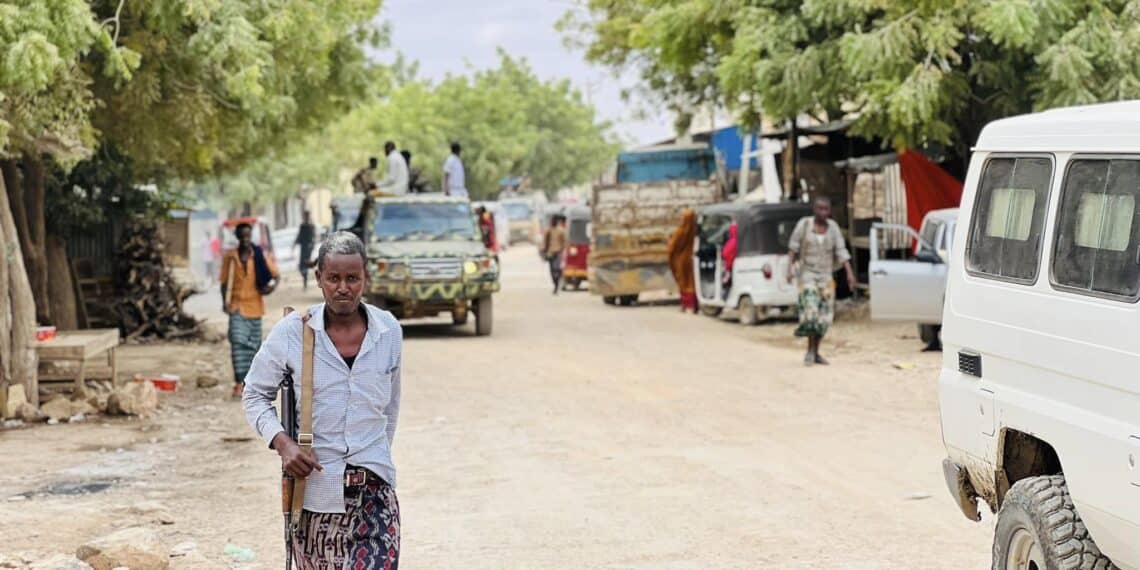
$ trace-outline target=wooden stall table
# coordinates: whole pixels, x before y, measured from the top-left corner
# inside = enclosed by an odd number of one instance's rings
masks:
[[[119,329],[88,329],[72,331],[59,331],[53,339],[36,342],[36,350],[40,364],[39,381],[73,380],[77,390],[83,390],[86,377],[110,377],[113,386],[118,386],[116,348],[119,343]],[[89,370],[88,360],[106,354],[106,366],[99,366],[99,370]],[[74,364],[65,370],[53,370],[52,364]]]

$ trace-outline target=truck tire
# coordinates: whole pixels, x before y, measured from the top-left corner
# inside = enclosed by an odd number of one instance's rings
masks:
[[[638,293],[631,295],[624,295],[619,298],[619,304],[626,306],[632,306],[638,303],[639,297]]]
[[[607,305],[616,305],[617,301],[617,297],[611,296],[603,296],[603,302]]]
[[[749,326],[754,326],[757,322],[757,310],[749,296],[745,295],[740,298],[738,302],[738,317],[740,325]]]
[[[1095,545],[1074,507],[1063,475],[1028,477],[1019,481],[1008,491],[998,515],[994,541],[992,566],[993,570],[1063,569],[1068,570],[1113,570],[1117,568]]]
[[[478,299],[477,305],[475,309],[476,317],[476,336],[491,336],[493,328],[493,302],[491,296],[486,296]]]

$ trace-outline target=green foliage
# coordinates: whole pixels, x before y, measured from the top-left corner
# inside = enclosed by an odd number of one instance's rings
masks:
[[[382,145],[387,139],[412,152],[412,169],[419,169],[436,189],[442,181],[442,163],[449,153],[450,141],[461,142],[468,187],[475,198],[494,196],[500,179],[509,175],[528,175],[536,188],[555,189],[590,180],[598,174],[617,150],[608,138],[608,125],[598,123],[595,112],[566,81],[541,81],[525,61],[500,53],[500,65],[494,69],[449,77],[435,85],[414,79],[414,73],[400,72],[404,82],[383,97],[374,97],[314,135],[260,161],[224,183],[227,196],[232,202],[262,202],[295,194],[304,185],[337,187],[372,156],[378,157],[383,171]]]
[[[755,125],[761,113],[769,120],[780,123],[805,113],[828,118],[853,117],[856,132],[882,139],[897,147],[916,147],[928,142],[970,145],[985,122],[999,117],[1043,108],[1140,97],[1140,0],[663,0],[587,0],[585,14],[567,15],[560,28],[585,48],[588,60],[616,68],[635,66],[658,95],[682,110],[709,99],[738,113],[743,123]]]

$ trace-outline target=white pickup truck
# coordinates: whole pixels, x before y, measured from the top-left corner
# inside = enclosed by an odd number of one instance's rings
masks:
[[[918,233],[906,225],[877,223],[871,227],[871,257],[869,265],[872,319],[878,321],[916,322],[923,342],[932,347],[938,346],[950,255],[959,212],[957,208],[930,211],[925,217]],[[909,259],[888,259],[883,257],[880,245],[886,242],[883,238],[885,232],[899,232],[915,242],[914,257]]]

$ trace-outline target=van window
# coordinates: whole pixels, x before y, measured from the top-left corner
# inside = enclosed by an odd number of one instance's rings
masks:
[[[1040,261],[1040,250],[1052,171],[1052,160],[1044,157],[999,157],[988,160],[984,168],[975,201],[975,211],[972,219],[966,254],[967,270],[972,273],[1030,284],[1036,280]]]
[[[944,224],[940,221],[931,219],[925,222],[921,227],[920,236],[922,242],[935,249],[939,248],[938,235]],[[920,243],[918,247],[923,247]]]
[[[1140,225],[1137,221],[1136,201],[1140,193],[1140,160],[1114,159],[1075,159],[1070,162],[1062,192],[1052,268],[1054,284],[1085,291],[1135,299],[1140,291],[1140,267],[1137,263],[1136,253],[1140,243]]]

